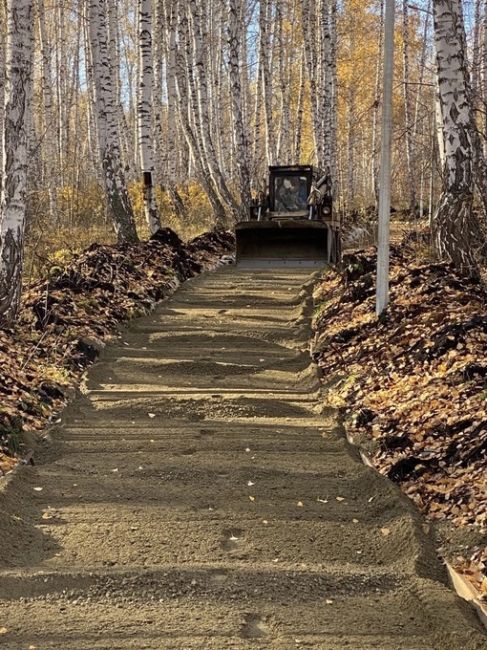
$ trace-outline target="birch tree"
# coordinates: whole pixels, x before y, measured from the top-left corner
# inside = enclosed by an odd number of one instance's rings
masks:
[[[165,1],[159,15],[165,24],[160,30],[165,36],[166,78],[167,110],[167,164],[165,184],[174,209],[178,213],[187,219],[187,211],[177,186],[178,149],[182,150],[185,144],[179,136],[180,114],[179,110],[183,110],[183,106],[178,108],[178,101],[176,83],[177,66],[176,62],[177,40],[177,21],[176,12],[178,7],[177,3]]]
[[[241,208],[244,214],[250,205],[251,195],[251,185],[249,163],[249,144],[242,109],[243,101],[241,79],[241,36],[239,32],[240,16],[237,0],[228,0],[228,16],[229,74],[232,102],[233,120],[238,157],[236,163],[241,201]]]
[[[3,170],[4,128],[4,118],[6,82],[6,44],[7,36],[6,29],[3,27],[7,24],[6,13],[6,7],[4,2],[0,2],[0,170]],[[2,176],[0,172],[0,192],[2,185]]]
[[[155,198],[153,177],[154,173],[154,161],[152,119],[152,109],[154,76],[152,54],[152,0],[138,0],[139,20],[139,90],[138,113],[138,135],[140,162],[143,178],[144,211],[150,234],[155,234],[161,227]]]
[[[9,323],[15,318],[20,304],[26,208],[27,174],[28,159],[27,150],[27,129],[29,120],[32,79],[33,43],[33,0],[7,0],[7,44],[4,125],[4,150],[2,176],[2,188],[0,208],[0,320]]]
[[[415,187],[416,179],[415,174],[416,170],[413,131],[413,113],[410,83],[410,24],[408,0],[403,0],[402,13],[403,59],[403,86],[404,98],[405,132],[406,159],[407,169],[407,184],[409,195],[409,210],[413,216],[416,212],[416,191]]]
[[[271,48],[270,28],[272,12],[272,0],[260,0],[259,22],[260,38],[259,44],[260,54],[260,77],[262,86],[263,102],[265,117],[266,141],[265,139],[267,164],[271,165],[275,163],[276,155],[276,145],[273,112],[273,95],[272,72],[270,56]]]
[[[434,219],[435,240],[440,256],[454,263],[460,270],[475,274],[476,266],[474,251],[480,234],[479,224],[473,211],[474,159],[476,155],[474,134],[476,129],[471,102],[471,93],[466,54],[464,26],[461,0],[434,0],[433,6],[439,92],[445,139],[445,167],[443,192]]]
[[[118,107],[115,91],[115,81],[113,77],[108,55],[107,9],[106,0],[86,0],[88,4],[88,11],[89,31],[94,82],[94,90],[95,110],[100,153],[104,175],[105,189],[113,218],[114,229],[119,242],[134,242],[138,240],[134,219],[133,211],[122,167],[118,120]]]
[[[41,89],[43,100],[42,125],[45,133],[51,133],[55,128],[56,120],[53,91],[54,82],[52,66],[53,50],[48,34],[45,13],[45,0],[37,0],[37,11],[41,57]],[[46,137],[45,154],[46,166],[43,177],[47,187],[49,198],[49,215],[51,220],[56,219],[56,190],[59,180],[57,172],[58,150],[55,139],[51,137]]]

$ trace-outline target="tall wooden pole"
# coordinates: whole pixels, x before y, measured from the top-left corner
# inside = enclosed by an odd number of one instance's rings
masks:
[[[384,81],[382,127],[382,141],[379,200],[379,221],[377,275],[376,312],[379,317],[383,313],[389,303],[389,265],[390,241],[391,176],[392,140],[393,118],[393,86],[394,62],[395,0],[386,0],[385,15],[384,60]]]

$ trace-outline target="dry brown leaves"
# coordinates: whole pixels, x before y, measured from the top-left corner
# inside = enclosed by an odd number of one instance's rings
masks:
[[[21,449],[21,431],[41,429],[65,406],[68,388],[76,384],[87,365],[96,359],[105,339],[114,334],[120,324],[135,316],[149,312],[157,302],[172,292],[177,283],[216,265],[222,257],[231,253],[234,246],[233,236],[224,232],[206,234],[185,245],[171,230],[165,229],[150,241],[131,246],[92,246],[65,267],[52,267],[45,279],[25,288],[18,325],[12,330],[0,330],[0,475],[11,470]]]
[[[448,519],[458,526],[472,525],[487,530],[487,292],[479,283],[456,275],[451,267],[441,264],[419,264],[397,245],[393,250],[391,264],[391,306],[385,319],[378,322],[374,314],[375,290],[375,250],[369,249],[345,255],[343,275],[331,271],[318,288],[316,297],[321,306],[316,318],[316,357],[326,376],[340,375],[342,380],[334,395],[337,404],[347,413],[352,434],[368,435],[376,444],[375,463],[379,470],[397,483],[424,512],[434,519]]]

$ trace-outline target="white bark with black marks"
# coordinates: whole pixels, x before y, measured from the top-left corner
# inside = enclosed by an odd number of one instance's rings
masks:
[[[476,273],[475,250],[479,235],[479,225],[473,210],[474,162],[476,144],[474,140],[475,126],[471,101],[471,93],[466,54],[465,35],[461,0],[434,0],[433,5],[439,93],[443,123],[445,147],[445,167],[443,192],[434,219],[435,242],[439,253],[442,258],[452,262],[459,270],[470,273]]]
[[[140,162],[142,173],[144,208],[145,219],[150,233],[155,234],[161,227],[155,198],[153,177],[154,173],[154,159],[152,121],[152,110],[154,75],[152,55],[152,0],[138,0],[139,18],[138,22],[139,36],[139,90],[138,113],[138,139]]]
[[[236,165],[241,203],[241,211],[245,216],[251,199],[251,185],[249,163],[249,146],[246,126],[244,122],[242,107],[243,103],[241,67],[241,33],[239,28],[240,22],[240,14],[237,0],[228,0],[228,30],[229,74],[233,121],[237,156]]]
[[[33,0],[7,0],[7,27],[6,78],[4,124],[4,152],[2,174],[2,190],[0,208],[0,321],[8,324],[14,320],[19,310],[22,281],[24,238],[26,209],[28,154],[28,142],[27,131],[30,118],[32,91],[33,33]]]

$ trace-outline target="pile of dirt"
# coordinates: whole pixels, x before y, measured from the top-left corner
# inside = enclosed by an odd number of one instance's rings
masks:
[[[156,303],[174,291],[178,283],[214,267],[234,251],[234,236],[227,232],[213,232],[200,236],[186,244],[171,229],[163,229],[148,242],[131,245],[110,246],[94,244],[64,267],[53,265],[42,280],[26,287],[22,299],[22,309],[14,329],[0,329],[0,475],[10,471],[23,451],[28,432],[43,428],[65,405],[71,388],[75,386],[85,368],[97,358],[107,339],[116,332],[119,325],[134,317],[148,313]]]
[[[376,467],[384,474],[399,484],[408,496],[430,517],[437,520],[449,520],[459,527],[472,526],[483,532],[487,531],[487,292],[481,283],[457,275],[451,266],[439,263],[421,264],[408,253],[407,247],[393,246],[391,260],[391,304],[386,316],[378,321],[374,313],[375,295],[376,251],[370,248],[345,255],[342,272],[330,271],[316,289],[316,299],[319,306],[315,318],[315,355],[326,379],[339,381],[329,393],[344,413],[347,426],[354,439],[366,446]],[[473,561],[487,579],[487,554],[483,547],[476,551]]]

